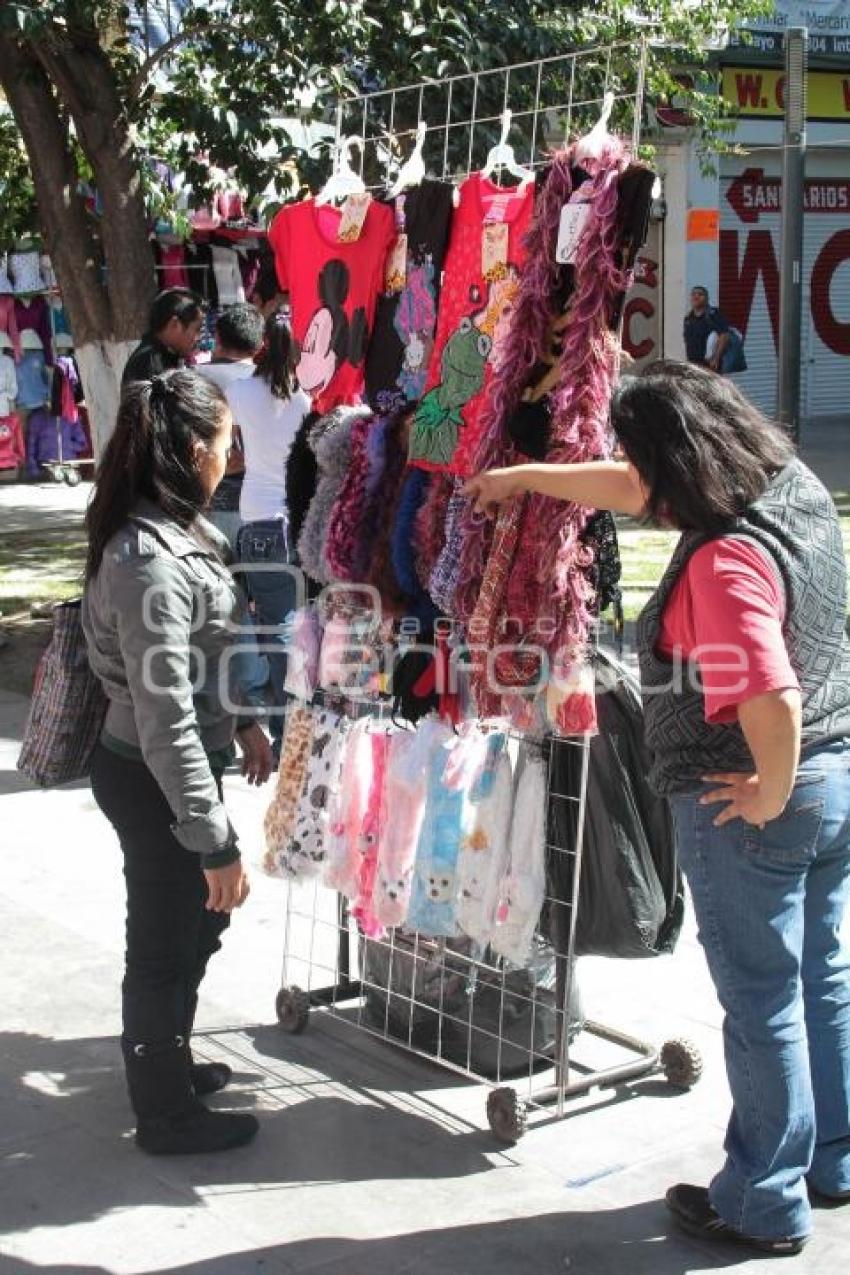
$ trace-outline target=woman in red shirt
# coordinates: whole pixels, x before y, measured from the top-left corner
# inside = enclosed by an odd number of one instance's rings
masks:
[[[683,532],[667,571],[638,621],[637,636],[652,784],[671,801],[679,855],[690,886],[703,947],[725,1016],[724,1042],[733,1109],[725,1145],[726,1161],[708,1188],[680,1184],[668,1191],[667,1202],[681,1227],[707,1240],[734,1242],[777,1257],[799,1252],[811,1230],[811,1197],[850,1200],[850,951],[844,919],[850,896],[850,647],[846,634],[847,578],[840,524],[829,495],[780,433],[727,381],[697,367],[660,361],[635,378],[623,378],[610,414],[624,459],[576,465],[524,465],[480,475],[466,486],[483,513],[530,492],[648,519]]]

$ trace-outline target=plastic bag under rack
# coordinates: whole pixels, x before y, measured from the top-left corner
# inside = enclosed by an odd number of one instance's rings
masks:
[[[397,1040],[486,1077],[499,1079],[551,1065],[558,1039],[558,1022],[566,994],[567,960],[556,956],[550,945],[538,938],[530,968],[503,972],[490,953],[482,964],[473,960],[470,941],[463,938],[437,942],[396,929],[393,942],[362,939],[361,959],[367,1019],[371,1026]],[[580,995],[573,968],[567,1012],[568,1036],[571,1041],[584,1025]]]
[[[684,894],[668,803],[651,791],[646,780],[649,768],[644,738],[643,715],[638,682],[623,664],[604,652],[597,653],[597,704],[599,732],[590,742],[585,829],[575,936],[575,954],[639,959],[673,951],[680,932],[684,913]],[[568,741],[553,740],[548,818],[548,895],[559,902],[551,902],[544,925],[557,951],[568,951],[572,892],[581,768],[581,749]]]

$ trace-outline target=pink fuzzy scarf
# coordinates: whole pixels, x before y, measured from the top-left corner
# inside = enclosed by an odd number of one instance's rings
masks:
[[[325,550],[326,563],[333,580],[355,581],[354,560],[356,555],[361,524],[365,513],[368,470],[367,439],[374,418],[364,417],[355,422],[351,432],[351,457],[348,470],[331,513]]]
[[[629,160],[624,146],[617,141],[597,162],[591,181],[592,217],[580,242],[575,267],[575,285],[570,304],[571,321],[564,334],[558,386],[550,396],[552,430],[548,462],[557,463],[584,461],[608,454],[607,428],[609,402],[616,372],[616,342],[608,326],[616,299],[628,282],[619,263],[617,228],[618,178]],[[576,505],[534,495],[528,499],[504,587],[504,600],[496,635],[507,626],[509,645],[494,665],[500,683],[520,688],[536,680],[540,657],[524,652],[514,639],[518,634],[553,653],[569,651],[568,663],[581,657],[590,621],[586,554],[580,538],[590,512]],[[571,150],[557,156],[541,197],[529,241],[529,254],[504,355],[492,387],[484,465],[503,464],[513,458],[504,428],[533,372],[549,345],[553,295],[557,280],[555,252],[561,210],[573,187],[569,170]],[[477,527],[469,519],[459,600],[460,609],[473,616],[493,529]],[[500,545],[501,563],[505,563],[506,545]]]

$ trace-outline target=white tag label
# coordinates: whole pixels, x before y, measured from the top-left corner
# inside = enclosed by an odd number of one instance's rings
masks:
[[[556,261],[560,264],[574,264],[578,247],[590,217],[590,204],[583,202],[569,202],[562,208],[556,251]]]

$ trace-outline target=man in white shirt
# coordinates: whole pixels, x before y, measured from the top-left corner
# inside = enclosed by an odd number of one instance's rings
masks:
[[[254,358],[262,344],[264,331],[264,318],[255,306],[241,302],[224,311],[217,321],[215,345],[210,363],[196,365],[196,371],[219,386],[224,392],[235,381],[251,376],[255,370]],[[224,534],[235,552],[237,535],[241,525],[239,507],[245,468],[243,450],[238,432],[234,430],[233,447],[225,476],[212,498],[207,516]]]
[[[215,344],[210,362],[196,366],[196,371],[219,386],[225,392],[235,382],[252,376],[255,371],[255,357],[263,342],[265,321],[260,311],[252,304],[240,303],[224,311],[217,320]],[[238,428],[234,424],[233,445],[226,472],[210,503],[206,516],[226,536],[235,557],[238,533],[242,525],[239,509],[245,472],[244,453]],[[235,687],[243,701],[258,707],[264,702],[269,676],[268,659],[259,650],[252,630],[243,634],[241,651],[232,662]]]

